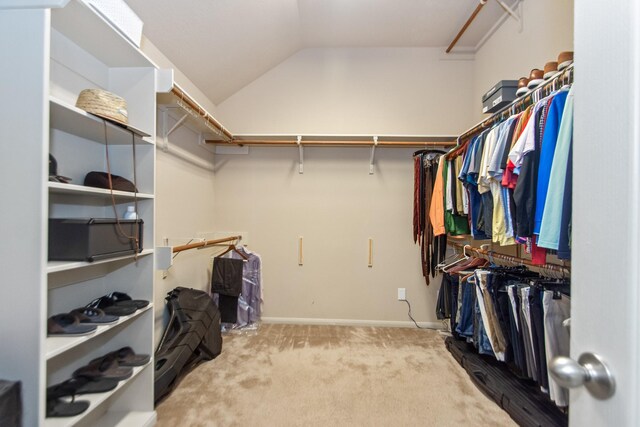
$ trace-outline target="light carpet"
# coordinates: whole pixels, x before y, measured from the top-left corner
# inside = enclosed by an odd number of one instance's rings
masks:
[[[446,349],[442,337],[437,331],[401,328],[284,325],[263,324],[257,332],[224,335],[222,354],[212,361],[203,363],[183,378],[172,394],[157,406],[158,426],[455,426],[516,426],[507,414],[480,392]]]

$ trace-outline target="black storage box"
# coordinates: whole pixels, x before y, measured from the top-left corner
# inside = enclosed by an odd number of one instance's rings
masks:
[[[518,84],[518,80],[501,80],[482,96],[483,109],[482,113],[493,113],[517,99],[516,94]]]
[[[18,427],[22,426],[22,406],[21,383],[12,381],[0,380],[0,426],[5,427]]]
[[[67,219],[49,218],[49,227],[48,260],[72,260],[92,262],[96,260],[136,253],[135,241],[124,236],[119,232],[115,219]],[[119,219],[121,230],[128,236],[135,236],[135,227],[138,226],[138,252],[142,252],[143,223],[141,219],[133,220]]]

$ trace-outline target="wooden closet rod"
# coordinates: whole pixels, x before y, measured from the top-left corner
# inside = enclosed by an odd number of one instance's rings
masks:
[[[420,147],[424,148],[433,147],[448,147],[457,145],[456,141],[442,141],[424,142],[402,141],[383,141],[378,141],[378,146],[411,147]],[[328,140],[324,141],[316,140],[310,140],[306,141],[302,140],[300,145],[307,146],[372,146],[374,142],[365,140]],[[267,146],[297,146],[297,141],[289,140],[246,140],[236,139],[224,144],[232,144],[240,146],[246,145]],[[220,141],[212,140],[206,140],[206,143],[221,143]]]
[[[230,140],[233,140],[233,136],[231,133],[203,108],[185,92],[178,86],[174,84],[172,88],[171,92],[188,106],[196,112],[202,119],[206,121],[223,134],[227,138]]]
[[[450,52],[461,37],[470,25],[480,11],[484,6],[488,0],[480,0],[480,1],[476,8],[472,14],[465,23],[458,33],[454,39],[450,44],[446,50],[446,53],[450,53]]]
[[[477,134],[481,131],[491,126],[502,119],[503,114],[513,108],[520,108],[532,101],[534,96],[555,83],[559,80],[567,78],[566,79],[568,83],[573,83],[573,74],[574,64],[571,64],[566,68],[555,76],[537,87],[527,94],[517,99],[510,103],[462,134],[459,138],[460,141],[464,141]]]
[[[535,265],[529,260],[517,257],[510,256],[479,248],[471,247],[471,246],[458,243],[449,242],[448,244],[454,247],[472,254],[472,256],[492,261],[499,260],[513,266],[525,266],[529,269],[548,276],[550,272],[559,276],[557,277],[570,278],[570,268],[561,265],[548,263],[541,265]]]
[[[213,245],[234,241],[240,240],[242,236],[233,236],[219,239],[211,240],[189,244],[178,246],[173,247],[172,250],[173,253],[177,253],[183,251],[198,248],[202,248]]]

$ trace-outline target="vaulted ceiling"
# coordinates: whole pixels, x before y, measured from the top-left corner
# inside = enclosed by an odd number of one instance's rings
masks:
[[[125,0],[144,22],[144,35],[157,47],[216,104],[221,102],[302,48],[316,47],[442,47],[444,51],[478,4],[480,0],[179,0]],[[489,0],[456,46],[456,50],[473,50],[505,12],[495,0]]]

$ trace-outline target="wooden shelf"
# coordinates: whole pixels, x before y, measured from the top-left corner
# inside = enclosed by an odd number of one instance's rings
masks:
[[[50,127],[86,139],[100,143],[105,143],[105,132],[104,127],[106,122],[108,141],[109,145],[130,145],[132,141],[131,131],[138,136],[136,143],[154,144],[149,134],[140,130],[130,127],[123,127],[102,119],[52,96],[50,96]]]
[[[110,200],[111,194],[110,190],[73,184],[69,184],[54,182],[48,182],[49,192],[52,194],[80,194],[80,195]],[[117,190],[113,190],[113,194],[116,200],[134,200],[135,198],[139,199],[153,199],[156,197],[152,194],[144,193],[135,193]]]
[[[46,268],[47,273],[55,273],[70,270],[115,262],[120,260],[133,259],[135,255],[131,254],[92,262],[80,261],[49,261]],[[147,249],[139,253],[137,257],[142,257],[150,255],[154,253],[154,249]]]
[[[112,329],[129,322],[141,315],[152,308],[153,304],[151,302],[147,307],[138,310],[134,313],[128,316],[121,316],[117,322],[113,324],[99,326],[95,332],[89,335],[70,337],[61,336],[47,337],[45,343],[45,351],[46,359],[48,360],[60,355],[74,348],[83,343],[91,340]]]
[[[87,417],[103,403],[112,396],[117,393],[129,383],[133,381],[144,369],[151,369],[152,361],[151,361],[142,367],[133,367],[133,374],[129,379],[119,382],[117,387],[109,392],[101,393],[80,395],[75,398],[79,401],[82,400],[91,402],[89,408],[84,412],[74,417],[48,418],[45,419],[44,426],[49,427],[66,427],[75,425]],[[112,413],[106,412],[102,418],[92,425],[127,426],[139,426],[146,425],[155,419],[155,412],[140,412]],[[138,425],[139,420],[148,420],[145,422]]]
[[[87,5],[78,0],[72,0],[62,9],[52,9],[51,16],[52,27],[64,35],[86,51],[89,52],[108,67],[155,67],[152,61],[144,55],[140,49],[119,33],[120,32]]]

